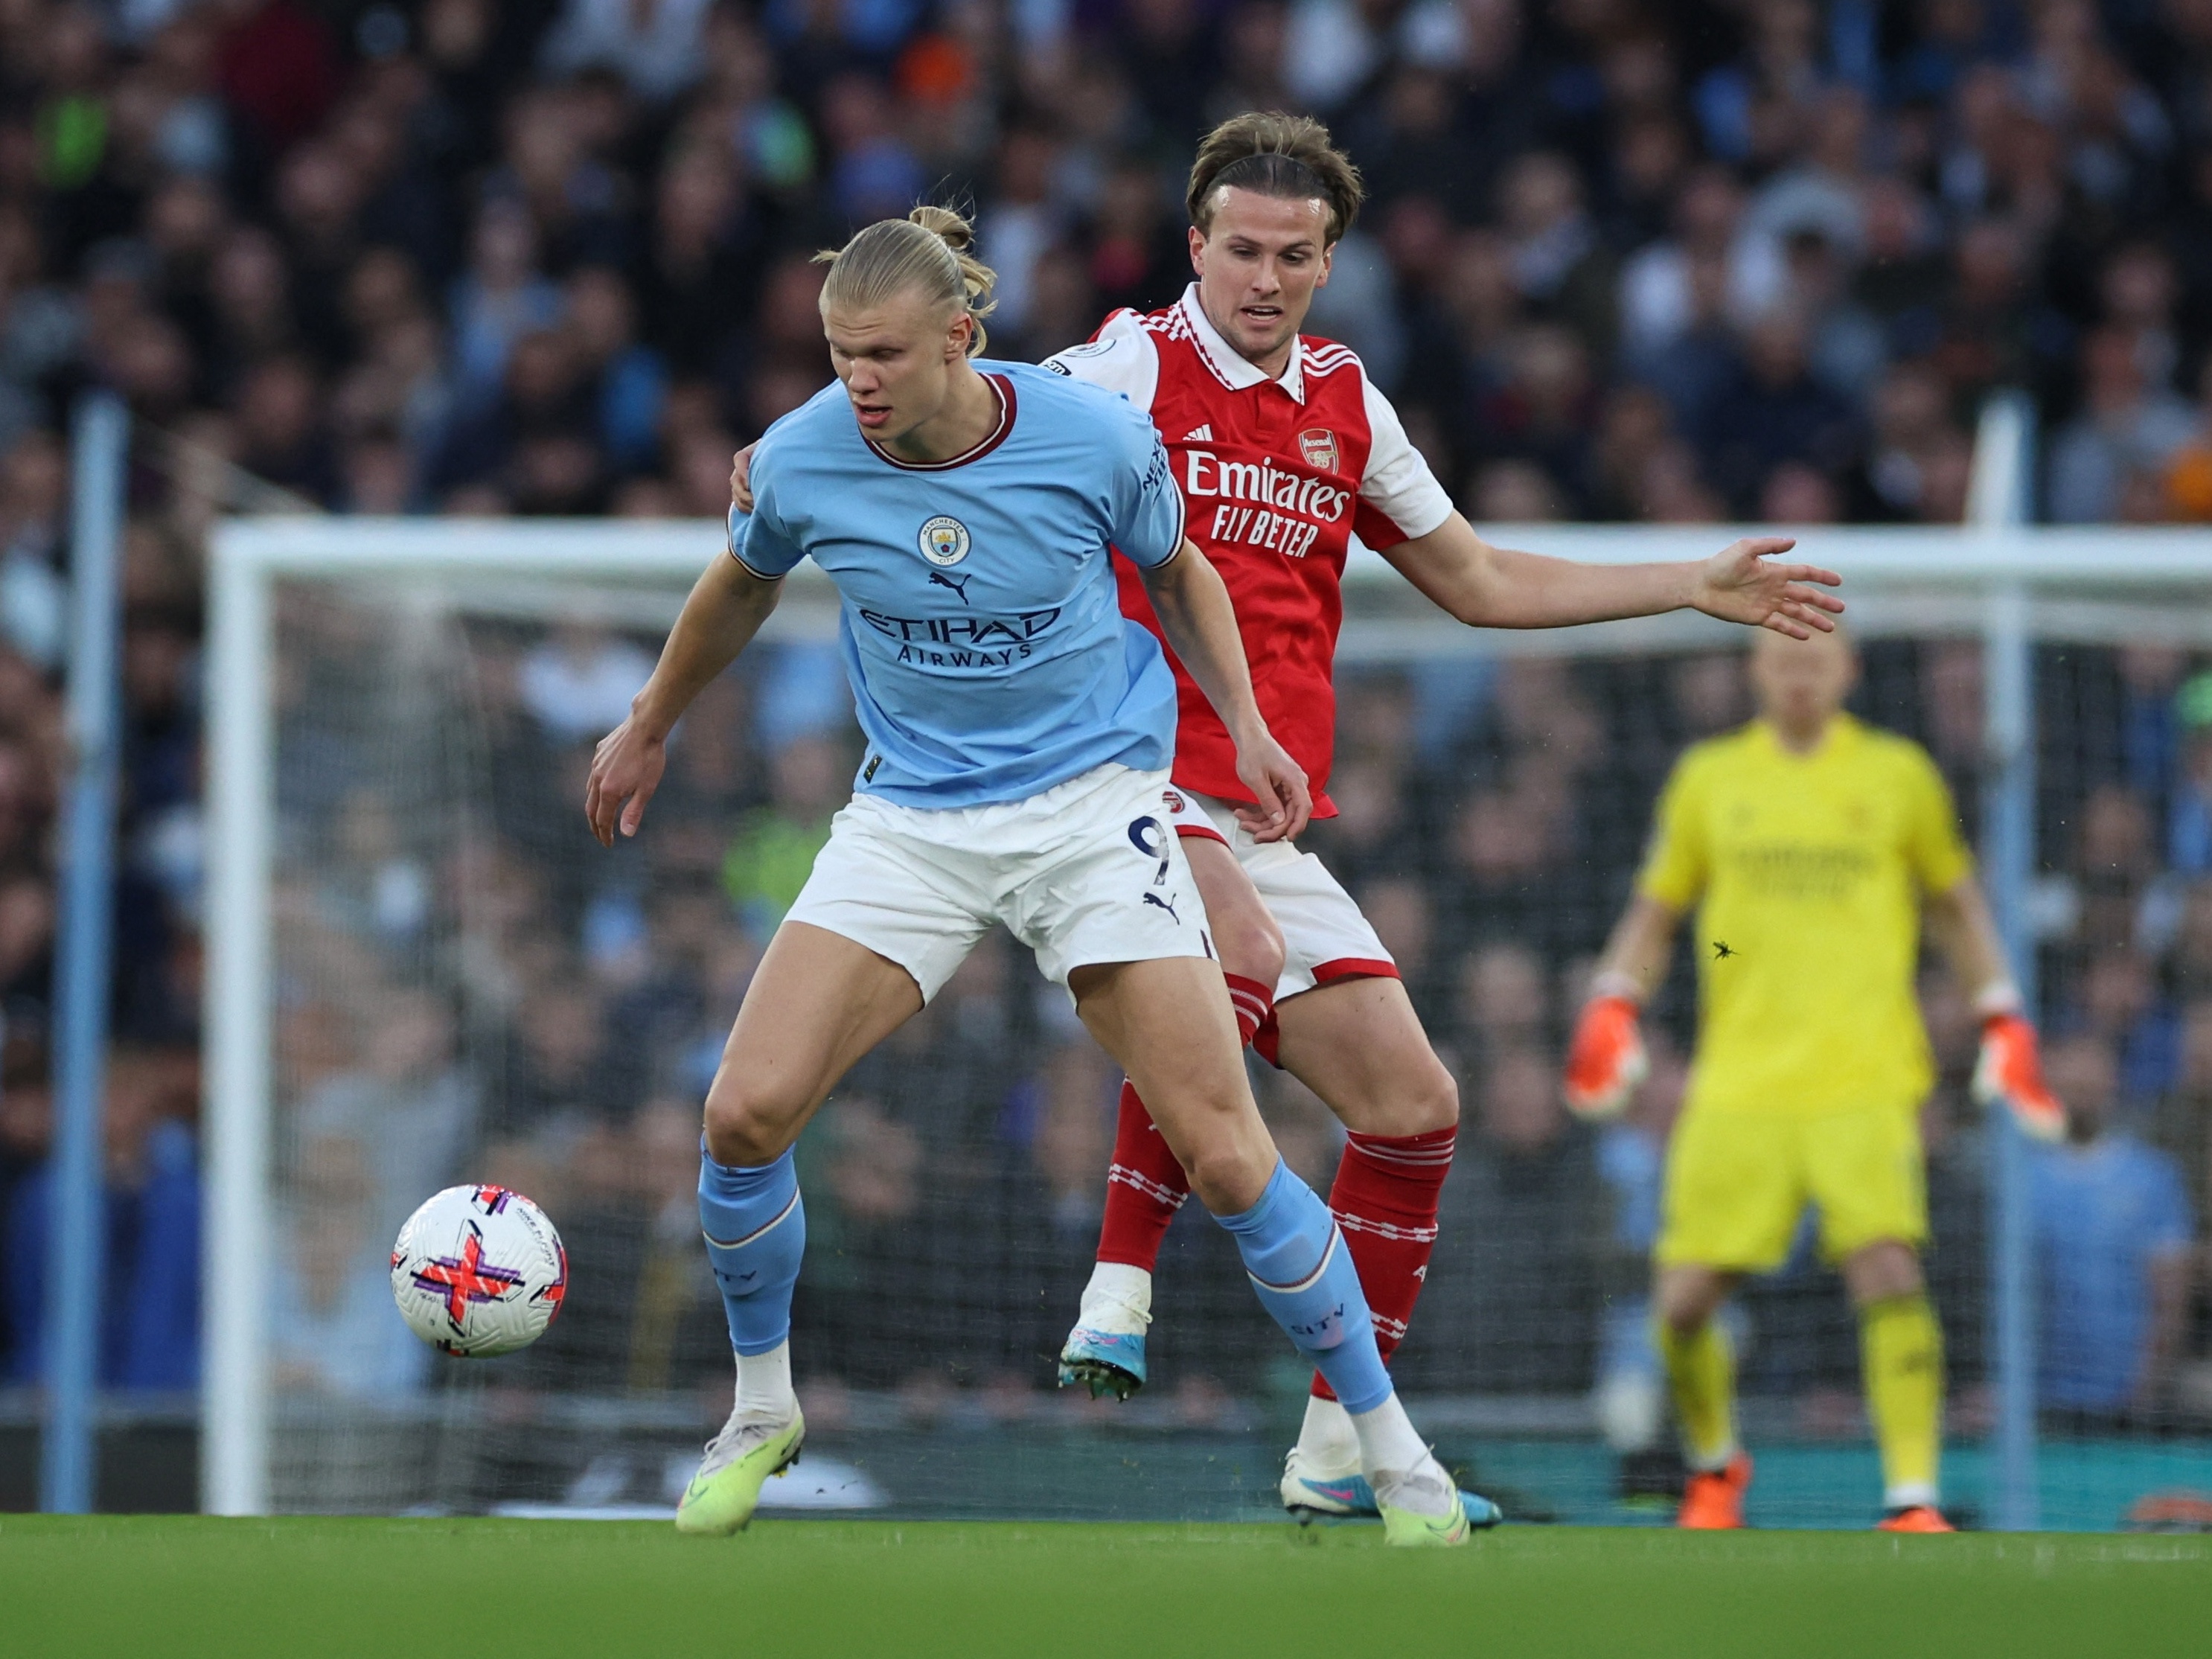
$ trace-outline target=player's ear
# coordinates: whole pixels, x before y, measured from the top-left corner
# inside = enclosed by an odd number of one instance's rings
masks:
[[[1333,242],[1324,244],[1319,271],[1316,283],[1316,289],[1327,287],[1333,268],[1333,258],[1336,244]]]
[[[1206,233],[1194,224],[1188,230],[1188,245],[1194,275],[1202,276],[1202,257],[1206,240]]]

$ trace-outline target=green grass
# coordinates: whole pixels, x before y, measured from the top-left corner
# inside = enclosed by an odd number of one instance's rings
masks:
[[[1661,1530],[1509,1528],[1458,1552],[1386,1552],[1373,1527],[911,1522],[769,1522],[726,1541],[681,1539],[666,1525],[519,1521],[0,1516],[0,1653],[18,1659],[54,1655],[208,1656],[484,1656],[798,1659],[801,1656],[1066,1655],[1073,1659],[1243,1659],[1245,1655],[1366,1654],[1489,1659],[1560,1654],[1587,1659],[1969,1656],[2183,1656],[2212,1652],[2212,1539],[1972,1534],[1932,1539],[1837,1533],[1683,1534]]]

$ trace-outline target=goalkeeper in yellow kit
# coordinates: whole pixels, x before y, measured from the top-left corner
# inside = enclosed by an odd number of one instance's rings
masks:
[[[1752,1465],[1735,1440],[1734,1356],[1716,1312],[1741,1278],[1782,1265],[1806,1204],[1818,1206],[1823,1255],[1838,1266],[1861,1322],[1863,1382],[1883,1466],[1886,1529],[1945,1532],[1937,1477],[1943,1376],[1941,1338],[1918,1264],[1928,1222],[1916,1110],[1935,1079],[1915,988],[1922,923],[1973,998],[1985,1030],[1975,1091],[1984,1101],[2003,1097],[2030,1133],[2056,1139],[2063,1128],[1941,775],[1920,746],[1842,713],[1858,665],[1841,632],[1760,639],[1750,662],[1759,717],[1684,754],[1667,785],[1637,892],[1607,944],[1575,1033],[1565,1075],[1568,1104],[1592,1117],[1620,1109],[1644,1073],[1637,1012],[1665,976],[1680,918],[1697,907],[1701,1021],[1686,1101],[1667,1155],[1662,1228],[1656,1248],[1657,1336],[1692,1470],[1678,1523],[1696,1528],[1739,1527]]]

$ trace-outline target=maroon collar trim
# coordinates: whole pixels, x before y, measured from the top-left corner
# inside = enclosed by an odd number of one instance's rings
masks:
[[[1012,431],[1017,416],[1017,399],[1014,387],[1008,377],[988,374],[983,377],[993,388],[1000,401],[1000,419],[992,432],[982,441],[963,453],[944,460],[931,462],[908,462],[901,459],[863,433],[863,441],[879,458],[902,471],[934,472],[960,467],[981,459],[1000,446]]]

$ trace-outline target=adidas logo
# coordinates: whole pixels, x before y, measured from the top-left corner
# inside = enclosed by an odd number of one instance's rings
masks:
[[[1210,424],[1203,424],[1186,434],[1182,442],[1214,441]]]

